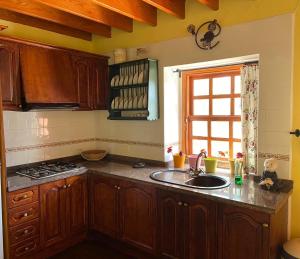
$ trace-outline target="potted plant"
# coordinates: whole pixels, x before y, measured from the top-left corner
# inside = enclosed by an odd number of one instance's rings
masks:
[[[173,155],[174,167],[175,168],[184,168],[185,164],[186,155],[181,151],[177,153],[173,153],[173,148],[171,145],[169,148],[168,146],[167,153],[168,153]]]

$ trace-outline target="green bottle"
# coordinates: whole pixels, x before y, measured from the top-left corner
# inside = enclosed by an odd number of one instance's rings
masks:
[[[235,184],[238,185],[242,185],[243,183],[243,179],[242,172],[243,162],[238,160],[237,158],[235,161]]]

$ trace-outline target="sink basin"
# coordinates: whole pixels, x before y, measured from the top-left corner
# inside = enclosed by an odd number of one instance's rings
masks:
[[[195,187],[207,188],[212,189],[219,188],[223,188],[229,186],[230,182],[228,181],[224,178],[218,176],[210,175],[200,175],[200,176],[193,178],[185,182],[185,184]]]
[[[179,185],[192,188],[203,189],[216,189],[228,187],[230,185],[230,181],[227,178],[214,175],[209,175],[205,174],[192,178],[186,171],[176,170],[162,170],[164,171],[160,171],[151,173],[150,178],[154,180],[171,184]]]

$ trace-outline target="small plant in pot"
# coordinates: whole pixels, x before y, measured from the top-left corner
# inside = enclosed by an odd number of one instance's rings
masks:
[[[171,145],[169,148],[168,146],[167,153],[168,153],[173,155],[174,167],[175,168],[182,168],[180,169],[184,168],[185,164],[186,155],[181,151],[177,153],[173,153],[173,148]]]

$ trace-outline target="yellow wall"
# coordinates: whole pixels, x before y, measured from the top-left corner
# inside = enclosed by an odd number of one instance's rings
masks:
[[[12,37],[20,38],[47,44],[59,46],[64,47],[77,49],[85,51],[93,52],[93,42],[89,41],[82,40],[52,32],[39,29],[28,26],[23,25],[2,20],[0,20],[0,24],[9,26],[8,28],[0,32],[0,35],[6,35]]]
[[[154,27],[140,23],[135,22],[133,33],[125,33],[125,32],[113,29],[112,34],[112,39],[108,39],[95,37],[95,47],[96,51],[102,51],[107,52],[119,47],[133,47],[149,43],[157,42],[174,38],[188,36],[189,34],[186,29],[189,24],[199,25],[208,20],[217,19],[222,26],[228,26],[245,22],[261,19],[286,13],[290,13],[295,10],[298,0],[224,0],[220,0],[220,7],[219,11],[213,11],[201,4],[196,0],[186,0],[186,17],[183,21],[179,19],[161,12],[158,12],[158,23],[157,27]],[[275,31],[269,33],[275,33],[276,29]]]
[[[299,204],[300,198],[300,139],[293,137],[292,140],[292,178],[294,181],[294,189],[292,197],[292,202],[291,229],[291,233],[293,237],[300,236],[300,225],[299,221],[300,217],[300,208]],[[293,101],[293,108],[292,106],[293,114],[293,129],[300,128],[300,7],[299,5],[295,13],[295,31],[294,54],[294,78]]]

